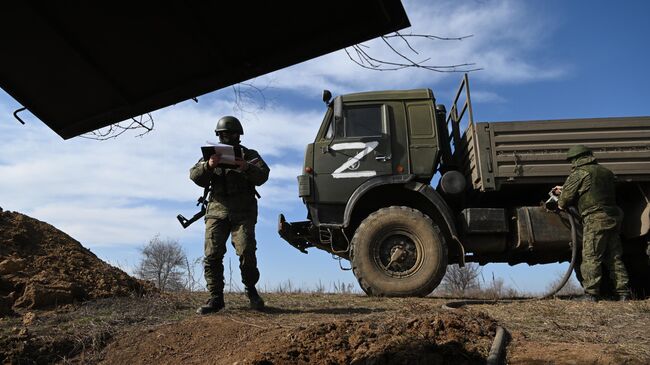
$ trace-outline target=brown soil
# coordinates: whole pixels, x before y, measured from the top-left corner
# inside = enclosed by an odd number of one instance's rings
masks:
[[[287,297],[294,299],[304,298],[304,302],[293,306],[273,306],[263,313],[247,310],[244,303],[239,303],[221,313],[201,317],[195,316],[184,321],[132,332],[120,338],[108,347],[103,363],[110,364],[207,364],[433,364],[437,363],[482,364],[487,356],[495,333],[496,322],[487,316],[448,312],[441,309],[438,301],[413,299],[383,300],[347,295],[303,295]],[[278,295],[267,295],[273,305],[285,299]]]
[[[248,310],[244,294],[227,294],[227,307],[223,312],[200,317],[193,310],[207,298],[204,293],[101,299],[47,311],[34,309],[22,315],[0,319],[0,363],[45,364],[57,362],[81,364],[141,364],[148,363],[179,364],[292,364],[296,363],[333,364],[343,363],[388,364],[436,363],[463,364],[483,363],[492,341],[496,324],[503,326],[512,335],[505,352],[508,364],[650,364],[650,300],[625,303],[611,302],[585,303],[568,300],[554,300],[474,305],[452,312],[440,308],[448,300],[435,298],[371,298],[359,295],[327,294],[263,294],[270,308],[265,313]]]
[[[3,211],[0,207],[0,317],[13,314],[19,310],[51,307],[69,304],[77,301],[118,296],[123,296],[146,292],[153,289],[151,285],[131,277],[124,272],[102,261],[78,242],[63,232],[48,224],[15,212]]]
[[[488,305],[470,306],[451,312],[440,308],[446,300],[430,298],[387,299],[348,295],[290,295],[266,294],[267,300],[272,306],[266,313],[259,313],[247,310],[242,295],[231,298],[232,305],[222,313],[201,317],[191,317],[186,320],[130,333],[111,344],[105,352],[104,362],[108,364],[180,363],[245,364],[419,364],[465,364],[484,363],[492,341],[497,323],[506,328],[511,337],[505,352],[508,364],[650,364],[650,335],[647,331],[650,320],[650,301],[623,303],[612,302],[586,303],[567,300],[528,301]]]
[[[584,303],[568,300],[524,301],[468,306],[449,312],[441,307],[448,300],[433,298],[373,298],[360,295],[336,294],[264,294],[268,307],[263,313],[250,310],[243,294],[227,294],[227,308],[219,313],[201,317],[194,314],[194,309],[207,298],[205,293],[134,295],[134,291],[141,293],[150,287],[105,263],[64,233],[47,224],[20,214],[0,211],[0,313],[11,314],[0,318],[0,363],[25,364],[75,363],[84,364],[179,364],[419,364],[479,364],[485,362],[497,325],[504,326],[511,336],[506,351],[508,364],[648,364],[650,360],[650,301]]]

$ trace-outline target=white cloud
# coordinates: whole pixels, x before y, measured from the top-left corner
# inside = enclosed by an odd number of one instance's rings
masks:
[[[297,176],[301,174],[302,169],[302,165],[273,164],[269,166],[271,170],[270,177],[271,180],[289,180],[292,182],[296,182]]]
[[[401,34],[429,34],[446,37],[474,36],[460,41],[450,41],[419,39],[412,39],[408,42],[420,54],[414,54],[405,43],[396,39],[392,42],[402,54],[419,61],[429,58],[428,65],[445,65],[474,63],[483,70],[474,73],[473,77],[497,83],[524,82],[556,78],[566,73],[565,65],[544,64],[529,55],[535,51],[543,51],[544,43],[554,26],[548,18],[543,20],[524,3],[511,0],[478,2],[438,1],[434,3],[422,0],[403,2],[412,25],[410,29],[401,30]],[[458,74],[437,73],[420,69],[402,70],[398,72],[380,72],[363,69],[349,60],[345,52],[341,50],[274,73],[267,77],[272,78],[274,87],[307,92],[316,96],[323,89],[330,89],[337,94],[374,89],[413,88],[435,84],[444,78],[459,78]],[[379,40],[375,39],[364,43],[369,53],[379,59],[401,62],[400,58]]]
[[[493,103],[502,103],[506,101],[506,99],[498,94],[494,92],[477,90],[471,90],[471,96],[472,102]]]
[[[126,245],[140,245],[156,233],[167,235],[182,234],[182,230],[175,218],[180,206],[183,213],[193,214],[196,197],[202,194],[202,189],[189,181],[189,167],[199,159],[199,147],[207,141],[215,141],[214,126],[221,116],[234,113],[229,91],[222,93],[225,98],[200,103],[186,102],[155,112],[155,130],[141,138],[125,136],[113,140],[101,142],[79,138],[63,141],[49,129],[35,121],[26,126],[6,124],[0,125],[0,204],[4,209],[19,211],[53,224],[90,247]],[[246,114],[242,120],[245,130],[242,140],[244,144],[257,150],[271,166],[271,179],[259,189],[264,198],[260,200],[260,207],[270,211],[274,209],[291,209],[302,204],[297,195],[296,176],[300,174],[306,144],[311,142],[322,119],[323,110],[297,111],[285,107],[271,105],[255,114]],[[6,103],[1,103],[3,109],[7,109]]]
[[[182,228],[175,219],[175,215],[167,214],[166,210],[160,209],[150,205],[131,207],[126,206],[120,207],[114,203],[103,206],[96,204],[84,204],[77,201],[66,204],[56,203],[36,207],[30,214],[49,223],[55,222],[57,228],[67,233],[88,247],[107,247],[124,245],[131,246],[142,246],[155,234],[160,232],[162,236],[178,236]]]
[[[260,207],[261,206],[280,208],[286,208],[294,204],[298,204],[301,202],[298,196],[298,192],[297,183],[290,183],[286,182],[282,183],[272,181],[258,188],[259,193],[262,197],[259,202]]]

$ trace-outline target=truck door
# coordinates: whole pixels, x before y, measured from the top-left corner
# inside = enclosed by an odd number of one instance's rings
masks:
[[[320,204],[345,204],[350,196],[358,186],[368,180],[378,176],[391,174],[392,170],[390,136],[390,124],[388,108],[385,104],[352,104],[343,106],[340,118],[331,118],[329,126],[325,131],[323,136],[315,142],[314,155],[314,173],[316,201]]]

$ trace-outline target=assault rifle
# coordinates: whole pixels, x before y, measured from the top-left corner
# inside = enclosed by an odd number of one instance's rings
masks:
[[[207,209],[208,202],[207,197],[210,191],[210,185],[205,188],[203,196],[199,197],[196,205],[201,207],[199,212],[189,219],[185,218],[182,214],[178,214],[177,218],[181,225],[186,228],[196,221],[205,216]],[[209,146],[205,147],[202,147],[205,162],[208,161],[211,155],[215,153],[214,146]],[[236,159],[242,159],[243,149],[236,149],[234,155]],[[261,158],[255,158],[247,162],[250,164],[256,164]],[[259,200],[260,194],[254,188],[254,193]],[[226,166],[233,167],[228,165],[220,165],[221,167]],[[214,183],[211,180],[210,184]]]
[[[206,187],[203,196],[199,197],[196,205],[201,207],[199,212],[189,219],[185,218],[182,214],[178,214],[177,217],[178,220],[185,230],[186,228],[196,221],[203,217],[206,213],[208,201],[207,200],[207,196],[210,190],[209,187]]]

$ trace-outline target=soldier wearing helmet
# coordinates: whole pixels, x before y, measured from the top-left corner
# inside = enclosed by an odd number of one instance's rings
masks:
[[[610,170],[597,163],[590,148],[582,145],[578,145],[570,148],[565,158],[572,163],[572,169],[563,186],[556,186],[553,191],[559,195],[558,205],[561,210],[571,205],[577,206],[583,222],[583,239],[581,271],[586,300],[595,301],[599,299],[602,277],[602,265],[606,266],[620,300],[627,300],[629,296],[628,281],[628,275],[622,260],[622,245],[619,235],[623,214],[616,204],[615,191],[615,176]]]
[[[257,204],[255,187],[261,185],[267,181],[270,169],[255,150],[249,149],[240,144],[240,136],[244,134],[240,121],[232,116],[226,116],[218,120],[215,131],[221,143],[243,148],[243,158],[237,161],[237,168],[226,168],[219,166],[221,155],[213,154],[207,162],[203,158],[190,169],[190,177],[198,186],[211,187],[205,219],[206,224],[204,270],[208,290],[211,296],[207,303],[197,310],[200,315],[220,311],[225,306],[223,294],[224,287],[223,260],[226,250],[226,242],[229,236],[239,258],[242,280],[252,309],[263,310],[264,304],[255,287],[260,275],[257,266],[256,254],[255,225],[257,221]]]

